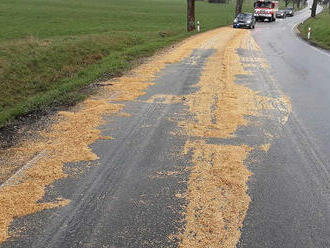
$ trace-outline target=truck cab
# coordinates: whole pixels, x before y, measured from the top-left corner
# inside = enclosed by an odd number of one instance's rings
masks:
[[[255,2],[254,5],[255,10],[254,11],[254,15],[257,21],[263,21],[266,19],[267,19],[271,22],[276,20],[276,14],[278,10],[278,1],[264,0],[259,0]]]

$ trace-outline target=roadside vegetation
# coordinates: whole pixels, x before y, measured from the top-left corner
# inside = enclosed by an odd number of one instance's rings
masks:
[[[281,0],[283,1],[279,1],[279,6],[282,10],[283,9],[287,7],[294,7],[295,11],[298,11],[305,8],[306,7],[308,3],[307,4],[307,0]]]
[[[301,33],[302,37],[307,40],[308,28],[311,27],[311,34],[310,39],[309,41],[318,46],[322,47],[322,48],[330,50],[330,14],[328,9],[325,9],[324,11],[315,17],[314,18],[310,18],[303,23],[298,28]]]
[[[190,35],[185,31],[186,11],[186,1],[178,0],[75,0],[1,0],[0,5],[0,88],[0,127],[9,123],[18,116],[58,105],[72,104],[85,97],[86,91],[80,90],[97,80],[105,80],[118,75],[136,65],[139,58],[152,55],[157,49],[167,46]],[[196,20],[200,20],[202,31],[230,24],[233,20],[235,1],[231,1],[227,4],[212,4],[205,1],[196,1]],[[252,11],[253,5],[251,1],[245,1],[244,10]]]

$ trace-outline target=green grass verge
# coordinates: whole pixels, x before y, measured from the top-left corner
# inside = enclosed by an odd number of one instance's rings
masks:
[[[314,18],[310,18],[303,23],[298,26],[299,31],[300,31],[303,38],[307,40],[308,27],[311,27],[311,36],[310,41],[316,45],[325,49],[330,50],[330,14],[328,10],[329,9],[326,9]]]
[[[186,0],[32,0],[1,0],[0,5],[0,88],[0,127],[9,123],[18,116],[57,105],[73,103],[85,97],[79,90],[100,78],[107,78],[119,74],[135,65],[138,58],[152,55],[156,50],[163,48],[192,34],[185,32],[185,26]],[[200,21],[203,31],[230,24],[233,19],[235,0],[227,4],[214,4],[198,1],[196,5],[196,19]],[[252,1],[245,1],[244,11],[252,11]],[[158,34],[165,33],[165,38]]]

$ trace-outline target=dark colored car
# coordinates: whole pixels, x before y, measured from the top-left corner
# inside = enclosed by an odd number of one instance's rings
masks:
[[[276,14],[276,17],[279,18],[286,18],[287,14],[287,12],[288,11],[284,10],[280,9],[282,10],[278,10]]]
[[[253,14],[251,13],[239,13],[235,19],[234,18],[233,24],[233,28],[242,28],[246,27],[247,28],[254,29],[255,27],[256,20]]]
[[[294,8],[293,7],[289,7],[285,9],[286,11],[286,15],[289,16],[294,16]]]

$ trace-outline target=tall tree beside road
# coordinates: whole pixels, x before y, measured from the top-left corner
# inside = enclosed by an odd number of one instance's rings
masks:
[[[236,0],[236,7],[235,16],[237,16],[240,12],[241,14],[242,10],[243,0]]]
[[[195,30],[195,0],[187,0],[187,31],[189,32]]]
[[[316,15],[316,11],[318,0],[313,0],[312,8],[311,13],[311,17],[315,17]]]

